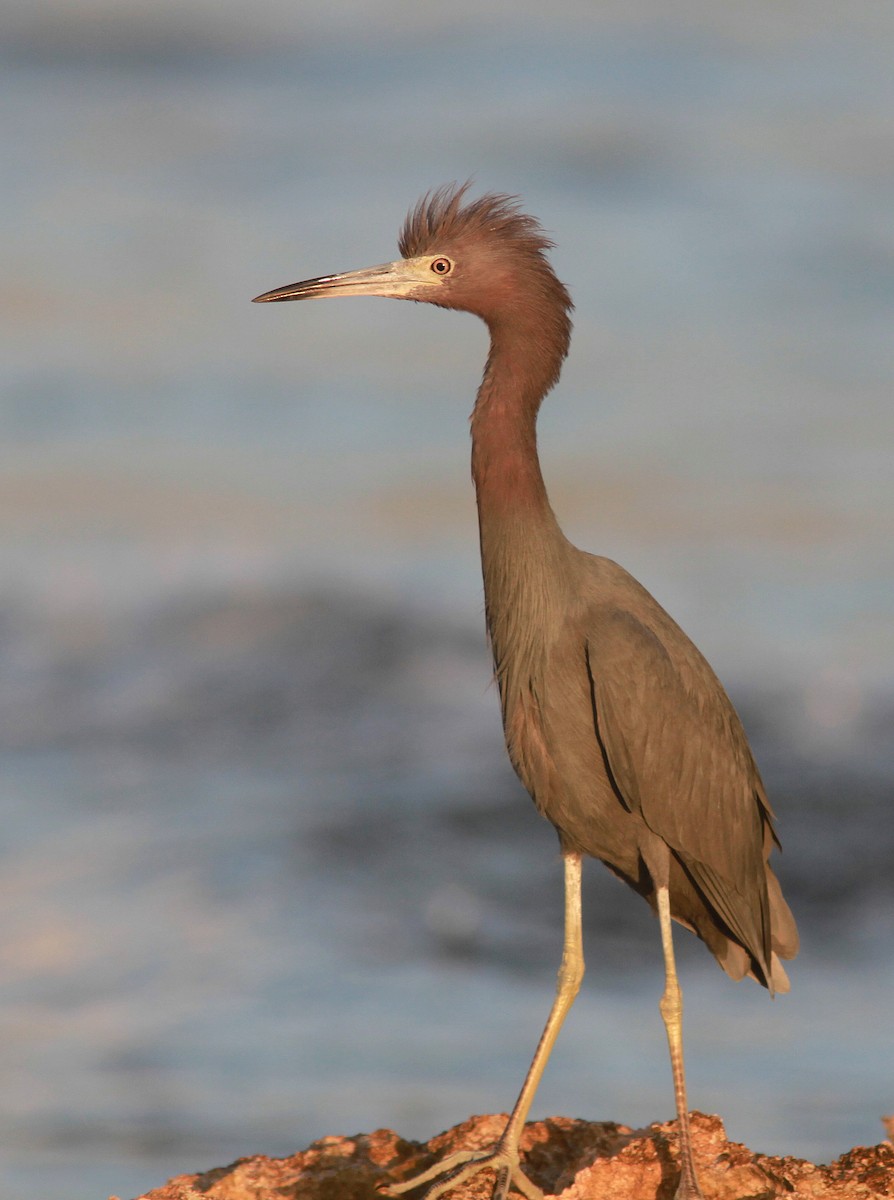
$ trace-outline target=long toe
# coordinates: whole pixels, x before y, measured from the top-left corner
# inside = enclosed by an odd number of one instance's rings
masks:
[[[427,1184],[431,1184],[423,1194],[422,1200],[434,1200],[461,1186],[482,1171],[495,1171],[496,1177],[493,1192],[493,1200],[507,1200],[510,1190],[514,1188],[529,1200],[545,1200],[542,1192],[521,1170],[517,1155],[499,1148],[489,1152],[465,1151],[450,1156],[423,1172],[399,1183],[379,1189],[387,1196],[399,1196]]]

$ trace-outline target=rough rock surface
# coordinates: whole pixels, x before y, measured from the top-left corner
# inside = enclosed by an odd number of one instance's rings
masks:
[[[474,1117],[425,1143],[406,1141],[388,1129],[352,1137],[332,1136],[319,1140],[305,1150],[285,1159],[250,1157],[200,1174],[178,1176],[139,1200],[380,1200],[379,1187],[405,1178],[458,1149],[491,1146],[503,1129],[505,1115]],[[569,1200],[672,1200],[677,1181],[676,1144],[672,1122],[643,1129],[557,1117],[527,1124],[522,1144],[523,1164],[532,1179],[546,1194]],[[849,1151],[829,1166],[820,1166],[792,1157],[767,1157],[728,1141],[720,1118],[694,1113],[693,1118],[694,1153],[705,1200],[870,1200],[874,1197],[894,1197],[894,1146],[889,1142]],[[462,1200],[489,1200],[493,1175],[483,1173],[462,1187]]]

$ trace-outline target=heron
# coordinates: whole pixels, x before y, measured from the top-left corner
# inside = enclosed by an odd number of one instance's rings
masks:
[[[537,808],[557,831],[564,871],[564,941],[554,1000],[515,1105],[498,1142],[490,1149],[462,1151],[387,1190],[394,1196],[427,1184],[426,1200],[434,1200],[486,1169],[494,1171],[493,1200],[505,1200],[513,1187],[530,1200],[543,1196],[521,1167],[520,1137],[553,1044],[582,983],[581,872],[583,855],[598,859],[646,900],[658,917],[665,981],[659,1005],[669,1048],[677,1118],[679,1177],[675,1200],[703,1200],[694,1164],[683,1057],[682,995],[675,966],[672,921],[693,931],[735,981],[748,975],[774,994],[790,989],[782,961],[798,953],[797,926],[767,859],[778,843],[775,820],[742,724],[717,675],[690,639],[644,587],[615,561],[578,550],[563,534],[549,501],[538,457],[535,425],[542,400],[557,382],[570,345],[572,300],[547,258],[554,243],[514,196],[492,193],[470,200],[468,183],[429,191],[409,212],[399,238],[399,259],[378,266],[304,280],[255,297],[261,303],[353,296],[375,296],[417,301],[476,314],[489,328],[489,352],[471,416],[471,466],[477,504],[486,622],[509,759]]]

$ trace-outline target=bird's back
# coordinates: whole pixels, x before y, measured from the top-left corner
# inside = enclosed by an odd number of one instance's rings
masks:
[[[542,812],[556,826],[564,847],[595,856],[654,904],[654,886],[642,858],[643,841],[656,834],[671,850],[670,892],[673,917],[695,931],[734,979],[749,973],[773,990],[787,990],[787,979],[778,957],[793,958],[798,946],[796,926],[766,859],[776,841],[771,811],[740,720],[710,665],[676,623],[632,576],[611,560],[582,553],[568,543],[561,571],[552,570],[548,603],[540,596],[535,612],[519,613],[519,627],[527,630],[526,646],[496,645],[507,742],[514,766]]]

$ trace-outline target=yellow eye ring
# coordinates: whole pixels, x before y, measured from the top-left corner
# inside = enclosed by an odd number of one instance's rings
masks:
[[[445,276],[451,272],[453,263],[448,258],[444,257],[438,257],[431,264],[431,271],[440,276]]]

